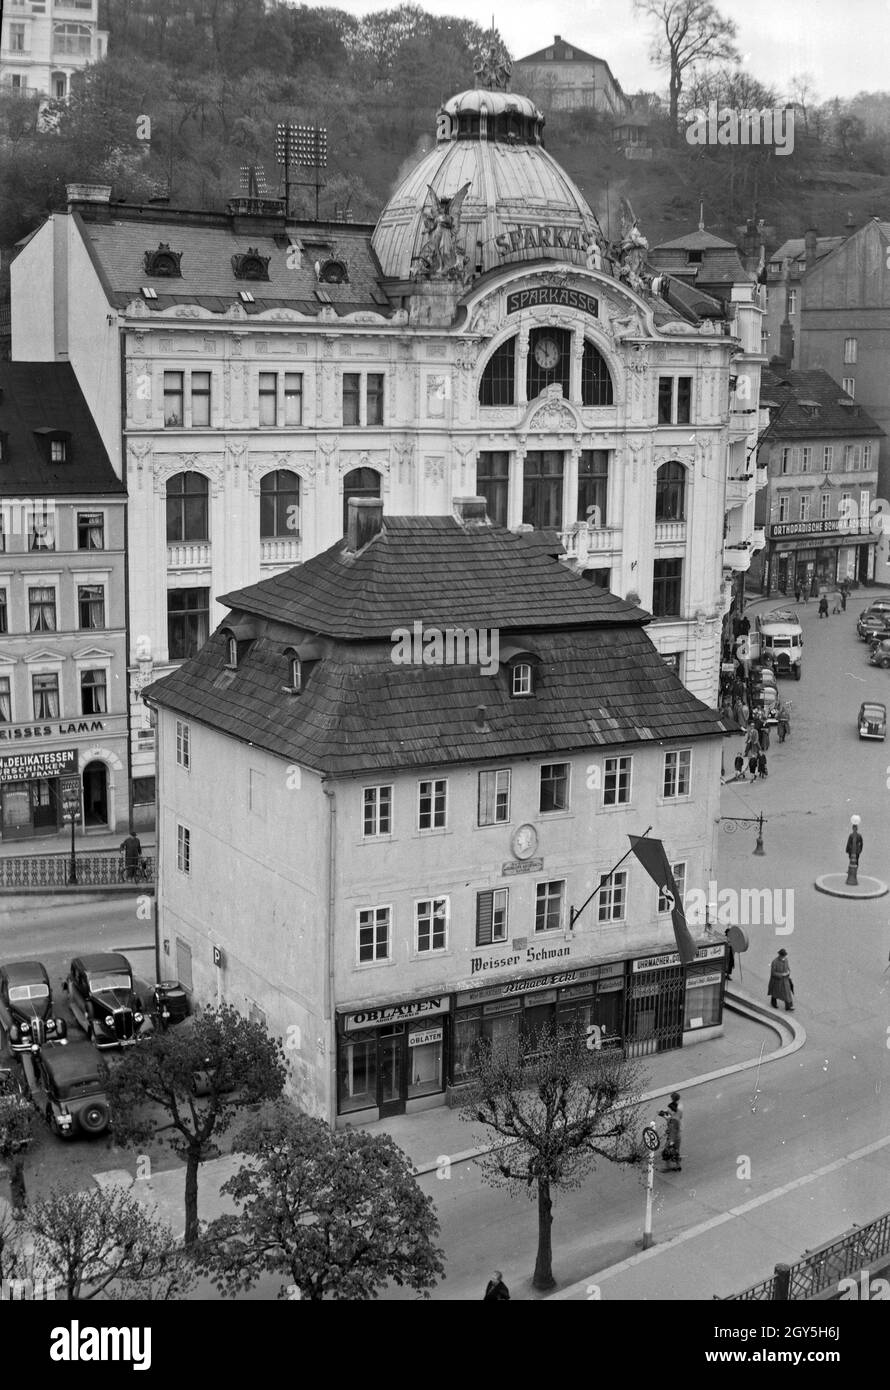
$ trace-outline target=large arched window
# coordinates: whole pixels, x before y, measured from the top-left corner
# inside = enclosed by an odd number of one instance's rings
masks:
[[[685,521],[685,469],[679,462],[669,461],[660,466],[657,473],[656,488],[656,504],[655,515],[656,521]]]
[[[345,535],[348,527],[348,501],[350,497],[379,499],[381,495],[381,476],[376,470],[366,467],[360,467],[346,473],[343,482],[343,530]]]
[[[168,543],[188,541],[205,541],[209,539],[209,509],[208,504],[209,490],[208,479],[199,472],[183,472],[175,475],[168,480],[166,510]]]
[[[297,538],[300,533],[300,487],[298,475],[289,470],[278,470],[264,475],[260,482],[260,535],[262,539],[280,538]]]
[[[585,339],[582,360],[582,404],[586,406],[608,406],[614,403],[613,385],[607,364],[595,346]]]
[[[515,357],[516,339],[514,335],[494,351],[483,372],[479,389],[479,403],[484,406],[502,406],[515,404]]]

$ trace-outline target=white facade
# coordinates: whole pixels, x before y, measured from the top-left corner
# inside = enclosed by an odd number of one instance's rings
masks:
[[[72,76],[106,55],[108,34],[98,28],[98,0],[5,0],[0,45],[0,85],[22,93],[38,93],[57,99],[66,99],[70,94]]]

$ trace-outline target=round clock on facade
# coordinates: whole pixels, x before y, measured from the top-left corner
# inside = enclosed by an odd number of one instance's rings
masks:
[[[533,825],[526,823],[518,827],[514,832],[511,839],[511,847],[515,858],[522,860],[529,858],[534,854],[538,844],[538,837],[536,829]]]
[[[556,341],[548,336],[538,340],[534,348],[534,358],[540,368],[549,371],[556,367],[560,357],[560,350]]]

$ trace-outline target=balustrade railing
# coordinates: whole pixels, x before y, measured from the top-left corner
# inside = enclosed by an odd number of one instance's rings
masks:
[[[0,891],[27,888],[60,888],[68,886],[71,862],[71,854],[48,854],[0,857]],[[154,883],[155,866],[153,856],[143,855],[134,879],[130,879],[124,857],[116,852],[106,853],[77,852],[76,857],[77,882],[81,886],[108,886],[132,881]]]

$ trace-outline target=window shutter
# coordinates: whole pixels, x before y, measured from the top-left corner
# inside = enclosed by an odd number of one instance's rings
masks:
[[[476,946],[492,944],[493,938],[493,908],[494,890],[486,890],[477,894],[476,939]]]

